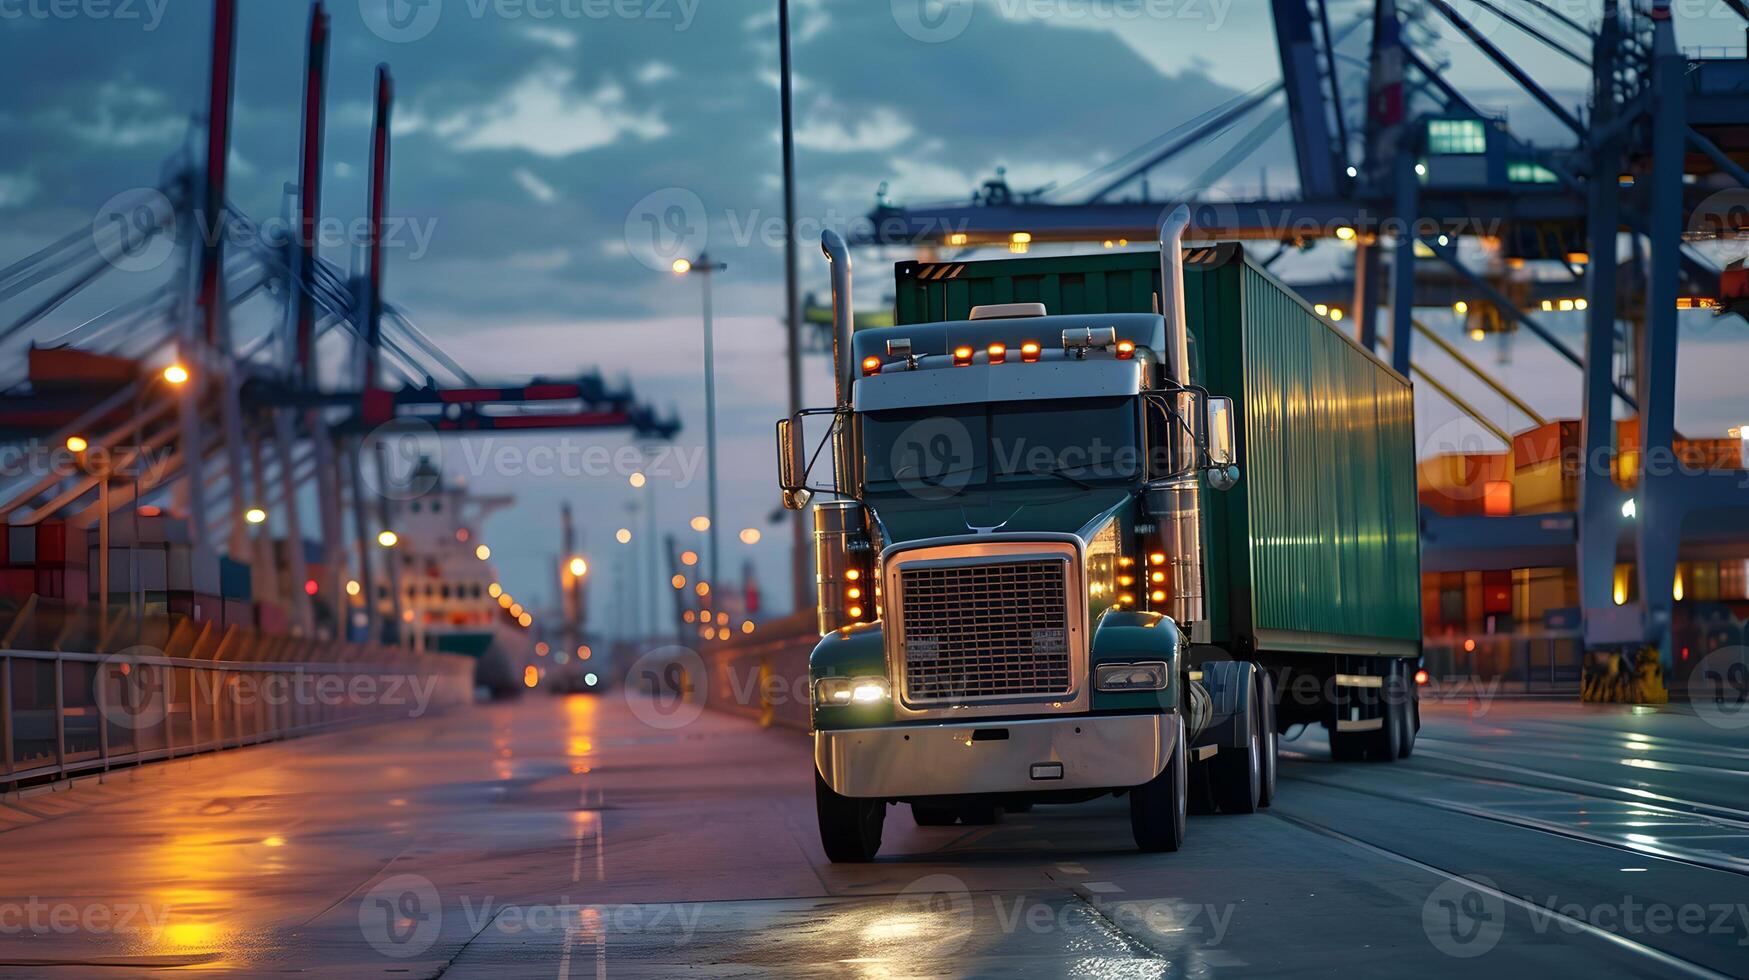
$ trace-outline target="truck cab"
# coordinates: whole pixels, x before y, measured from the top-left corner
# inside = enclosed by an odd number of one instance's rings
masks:
[[[779,422],[780,483],[787,507],[814,509],[820,641],[809,658],[817,798],[823,844],[833,861],[872,859],[889,804],[908,803],[919,825],[992,822],[1003,809],[1128,794],[1136,842],[1142,850],[1176,850],[1183,838],[1192,763],[1228,753],[1209,776],[1221,806],[1246,811],[1268,803],[1275,741],[1265,678],[1244,662],[1193,670],[1186,652],[1206,630],[1201,496],[1238,480],[1233,404],[1191,383],[1181,303],[1165,295],[1160,312],[1054,316],[1037,303],[979,305],[965,319],[851,331],[849,327],[850,256],[830,231],[823,244],[833,269],[838,402]],[[1163,231],[1163,284],[1175,282],[1182,222]]]

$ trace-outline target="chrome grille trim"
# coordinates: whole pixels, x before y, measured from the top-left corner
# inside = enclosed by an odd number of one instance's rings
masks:
[[[905,549],[890,556],[883,570],[889,665],[897,685],[896,713],[911,718],[1003,712],[1008,704],[1046,702],[1049,710],[1084,710],[1086,703],[1087,628],[1081,569],[1081,547],[1078,541],[987,539],[974,543]]]
[[[1031,560],[981,561],[913,565],[900,571],[900,601],[905,613],[901,641],[906,692],[913,703],[957,701],[980,697],[1059,696],[1072,690],[1067,634],[1067,561],[1061,557]]]

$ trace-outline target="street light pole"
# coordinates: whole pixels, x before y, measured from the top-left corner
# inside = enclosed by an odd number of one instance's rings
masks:
[[[718,506],[718,480],[713,326],[711,284],[712,274],[727,269],[726,263],[712,263],[706,253],[701,253],[695,262],[680,258],[673,265],[674,273],[681,275],[696,273],[701,275],[702,289],[704,368],[706,402],[707,458],[707,516],[709,520],[709,556],[708,575],[712,590],[719,585]]]
[[[791,52],[788,0],[779,0],[781,132],[785,244],[785,315],[787,363],[788,410],[792,418],[801,410],[801,382],[800,317],[795,220],[796,205]],[[791,549],[793,607],[798,611],[811,606],[808,537],[803,512],[796,512],[791,520],[792,536]]]

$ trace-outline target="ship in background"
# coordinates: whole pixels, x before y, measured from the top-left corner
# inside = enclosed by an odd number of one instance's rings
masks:
[[[388,502],[389,524],[398,538],[389,553],[395,566],[390,581],[375,582],[379,612],[386,617],[396,615],[391,588],[400,590],[399,614],[405,641],[416,649],[465,655],[476,661],[475,688],[486,697],[511,697],[524,690],[536,659],[531,613],[504,590],[480,530],[488,516],[515,504],[511,495],[473,495],[462,481],[446,481],[431,459],[422,456]]]

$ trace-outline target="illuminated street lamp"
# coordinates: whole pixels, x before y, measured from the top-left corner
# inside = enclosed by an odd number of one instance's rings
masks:
[[[393,530],[382,530],[377,537],[378,545],[384,548],[392,548],[396,546],[398,542],[398,536]]]
[[[571,575],[576,578],[581,578],[588,574],[588,565],[585,559],[580,556],[573,556],[569,561],[567,566]]]
[[[244,514],[244,518],[247,523],[253,525],[260,525],[265,523],[268,516],[265,510],[258,507],[247,509]]]
[[[172,363],[162,370],[162,378],[170,384],[179,386],[189,381],[191,376],[187,368],[180,363]]]
[[[74,453],[84,453],[89,447],[89,443],[85,438],[75,435],[68,437],[65,444],[67,449]]]
[[[740,539],[744,544],[751,545],[757,544],[762,539],[762,532],[757,528],[749,527],[742,530],[739,535]]]
[[[700,253],[696,260],[678,259],[671,266],[676,275],[698,275],[701,280],[706,410],[707,450],[707,508],[710,532],[710,578],[715,581],[718,577],[720,552],[715,529],[718,508],[718,483],[715,386],[714,381],[714,346],[712,321],[711,284],[712,274],[726,269],[726,264],[712,262],[706,253]]]
[[[475,550],[475,554],[478,560],[485,561],[491,557],[491,550],[486,544],[479,544]]]

